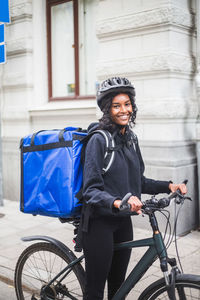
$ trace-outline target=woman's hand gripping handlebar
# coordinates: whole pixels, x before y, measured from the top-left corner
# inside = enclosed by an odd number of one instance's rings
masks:
[[[114,207],[118,208],[121,211],[128,211],[135,212],[139,214],[143,213],[142,212],[141,209],[143,204],[142,203],[139,199],[138,197],[134,196],[133,197],[131,193],[127,193],[123,199],[121,200],[115,200],[114,203]]]
[[[183,193],[183,195],[187,193],[187,189],[186,185],[188,181],[187,179],[185,180],[180,184],[175,184],[171,182],[170,181],[169,188],[172,193],[173,193],[177,191],[179,191],[182,195]]]

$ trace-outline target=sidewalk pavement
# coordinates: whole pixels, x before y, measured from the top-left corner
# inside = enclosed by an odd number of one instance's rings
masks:
[[[36,235],[45,235],[53,237],[60,240],[73,250],[74,245],[72,241],[73,237],[73,226],[67,223],[62,224],[58,219],[54,218],[39,216],[34,216],[22,213],[19,210],[19,203],[12,201],[4,200],[4,206],[0,206],[0,222],[1,226],[0,235],[0,281],[5,281],[10,287],[13,283],[14,271],[17,260],[22,251],[31,243],[29,242],[22,242],[21,237]],[[193,231],[188,234],[178,238],[178,247],[183,269],[185,273],[200,274],[200,231]],[[127,298],[128,300],[137,299],[137,297],[144,289],[147,286],[152,282],[162,277],[158,261],[157,260],[131,292]],[[134,239],[138,239],[147,237],[151,237],[152,233],[150,231],[134,226]],[[133,249],[129,269],[135,265],[145,250],[145,248],[140,248],[136,249]],[[174,241],[168,251],[169,257],[174,257],[176,252]]]

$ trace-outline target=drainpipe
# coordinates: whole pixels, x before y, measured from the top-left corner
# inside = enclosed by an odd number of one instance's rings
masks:
[[[196,43],[196,87],[196,93],[198,105],[198,115],[196,125],[196,143],[197,161],[198,183],[198,204],[199,218],[198,223],[199,221],[199,228],[200,226],[200,1],[198,0],[196,0],[196,28],[197,32]]]

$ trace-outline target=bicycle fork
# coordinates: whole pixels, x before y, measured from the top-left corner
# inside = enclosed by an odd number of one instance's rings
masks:
[[[176,262],[176,259],[172,259],[168,258],[165,245],[162,237],[158,227],[157,221],[155,217],[154,213],[150,215],[149,216],[150,221],[154,234],[154,239],[157,251],[160,261],[160,266],[163,273],[167,289],[168,296],[170,300],[176,300],[175,291],[175,282],[176,274],[181,272],[178,269]],[[169,275],[168,268],[168,263],[171,265],[172,269],[171,273]],[[186,298],[180,298],[183,300]]]
[[[177,265],[176,260],[175,258],[169,259],[171,258],[167,258],[166,265],[168,262],[172,268],[170,274],[163,272],[164,274],[165,281],[166,283],[168,296],[170,300],[176,300],[175,290],[176,280],[176,276],[181,273]],[[186,300],[187,299],[185,293],[184,288],[180,286],[177,287],[177,292],[179,296],[179,299],[184,300]],[[162,264],[161,269],[164,268],[163,270],[165,270],[165,265],[164,267]]]
[[[162,250],[162,254],[161,252],[159,256],[160,258],[160,266],[163,273],[167,289],[167,293],[170,300],[176,300],[175,290],[176,276],[181,273],[177,265],[176,260],[175,258],[171,258],[167,257],[167,254],[165,250]],[[185,291],[184,293],[184,288],[180,287],[177,287],[177,292],[179,296],[179,299],[184,300],[186,300]],[[172,268],[170,273],[169,275],[168,268],[168,263]]]
[[[161,258],[160,262],[160,266],[162,271],[163,272],[166,285],[167,289],[168,296],[170,300],[176,300],[175,291],[175,281],[177,270],[176,261],[175,259],[169,259],[168,257],[166,258]],[[168,268],[168,262],[172,267],[172,269],[170,274],[169,275]],[[171,261],[173,260],[173,262]],[[173,264],[173,267],[172,265]]]

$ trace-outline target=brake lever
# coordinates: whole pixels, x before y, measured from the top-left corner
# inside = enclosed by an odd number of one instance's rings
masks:
[[[182,203],[185,199],[186,200],[192,201],[191,197],[187,197],[183,196],[181,197],[177,197],[177,199],[175,199],[175,202],[178,204]]]
[[[190,197],[184,197],[185,201],[186,200],[192,201],[192,198]]]

